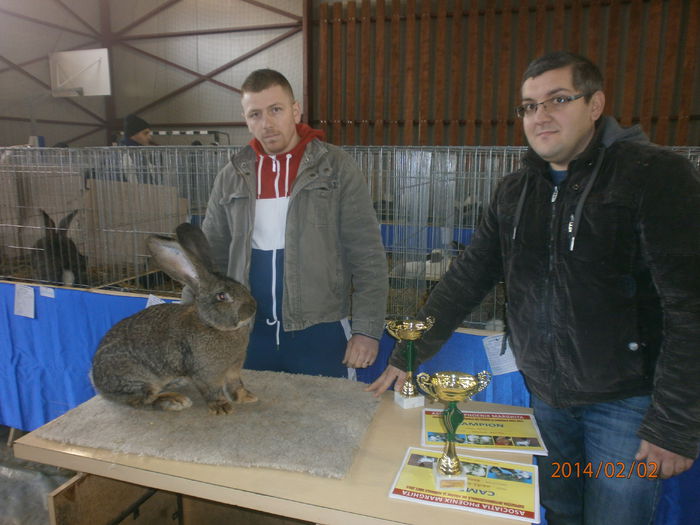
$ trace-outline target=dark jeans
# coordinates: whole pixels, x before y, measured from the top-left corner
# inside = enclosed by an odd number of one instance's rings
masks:
[[[654,468],[644,463],[635,462],[634,457],[640,444],[636,432],[650,403],[650,396],[633,397],[617,401],[560,409],[554,408],[532,395],[532,407],[549,455],[538,457],[541,503],[545,507],[547,525],[652,525],[661,489],[661,479],[651,479],[648,475]]]

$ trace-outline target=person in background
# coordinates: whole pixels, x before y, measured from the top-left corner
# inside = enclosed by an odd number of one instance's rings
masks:
[[[132,151],[122,155],[122,180],[132,183],[158,185],[163,184],[170,179],[169,184],[175,184],[172,180],[173,173],[163,173],[160,154],[152,151]],[[134,114],[129,114],[124,119],[124,136],[119,143],[120,146],[153,146],[157,145],[152,141],[152,131],[148,122]]]
[[[588,58],[566,52],[553,52],[533,61],[522,76],[522,103],[515,112],[522,121],[529,148],[518,171],[502,179],[470,246],[454,261],[418,316],[435,315],[436,323],[416,345],[419,363],[435,354],[459,324],[497,282],[504,278],[507,291],[507,333],[519,368],[530,390],[533,411],[550,455],[538,458],[542,502],[548,524],[597,524],[634,525],[652,523],[662,480],[688,470],[699,453],[700,437],[700,177],[689,161],[664,148],[651,144],[638,126],[622,129],[612,117],[603,116],[605,97],[601,72]],[[406,377],[401,350],[396,349],[385,372],[367,389],[377,395]]]
[[[213,258],[221,271],[249,287],[258,304],[256,317],[249,344],[245,368],[340,377],[352,376],[354,369],[372,365],[378,353],[378,341],[383,332],[388,288],[387,264],[378,225],[365,178],[352,158],[339,148],[322,141],[323,133],[301,123],[301,109],[286,78],[276,70],[264,69],[252,72],[242,84],[243,116],[253,137],[249,144],[232,157],[215,179],[202,228],[211,246]]]
[[[123,146],[146,146],[153,145],[151,138],[152,138],[152,131],[148,122],[134,114],[129,114],[124,119],[124,123],[123,128],[124,136],[118,145]]]

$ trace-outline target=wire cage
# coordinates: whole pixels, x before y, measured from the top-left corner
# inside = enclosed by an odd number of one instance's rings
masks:
[[[211,185],[219,169],[227,162],[230,150],[226,148],[193,147],[189,148],[148,147],[144,148],[16,148],[0,150],[0,278],[46,284],[58,284],[151,293],[178,294],[181,287],[152,265],[144,245],[149,234],[171,234],[179,223],[189,221],[197,223],[203,216]]]
[[[469,244],[471,237],[499,179],[516,168],[524,149],[514,147],[478,148],[436,147],[428,148],[356,147],[347,149],[356,159],[362,171],[367,174],[375,209],[381,224],[382,239],[386,249],[390,284],[387,316],[392,317],[415,314],[456,256]],[[499,285],[465,321],[467,326],[500,330],[504,313],[505,295],[503,286]]]
[[[144,244],[149,234],[170,235],[181,221],[201,224],[215,176],[239,147],[201,146],[156,147],[62,148],[0,148],[0,279],[178,296],[182,288],[152,264]],[[467,247],[499,179],[518,168],[523,147],[344,147],[366,175],[386,251],[390,282],[387,317],[414,315],[460,251]],[[500,284],[464,322],[467,327],[501,330],[506,293]],[[700,168],[700,148],[673,148]]]

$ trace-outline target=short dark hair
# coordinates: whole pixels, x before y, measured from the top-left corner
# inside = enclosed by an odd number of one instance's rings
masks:
[[[276,70],[268,69],[260,69],[254,71],[247,76],[241,87],[242,93],[250,92],[254,93],[258,93],[273,86],[277,85],[283,88],[290,96],[294,101],[294,96],[292,88],[287,78]]]
[[[603,77],[598,67],[589,59],[581,55],[565,51],[554,51],[546,54],[534,60],[529,64],[522,77],[522,85],[527,80],[538,76],[548,71],[565,67],[571,66],[572,70],[572,75],[573,87],[577,90],[585,94],[587,102],[595,92],[603,90]]]

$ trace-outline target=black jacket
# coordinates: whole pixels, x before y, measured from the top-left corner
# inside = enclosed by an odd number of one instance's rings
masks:
[[[568,176],[556,191],[546,162],[529,149],[524,158],[522,169],[503,178],[472,242],[450,268],[419,315],[434,315],[438,321],[416,346],[419,363],[435,354],[470,310],[474,309],[497,282],[504,279],[508,296],[507,327],[516,360],[530,390],[551,405],[561,407],[607,401],[652,393],[652,404],[638,433],[643,439],[690,458],[696,458],[700,441],[700,176],[687,160],[661,147],[651,145],[638,128],[623,129],[611,118],[602,118],[589,148],[570,164]],[[406,369],[401,351],[394,351],[390,364]]]

